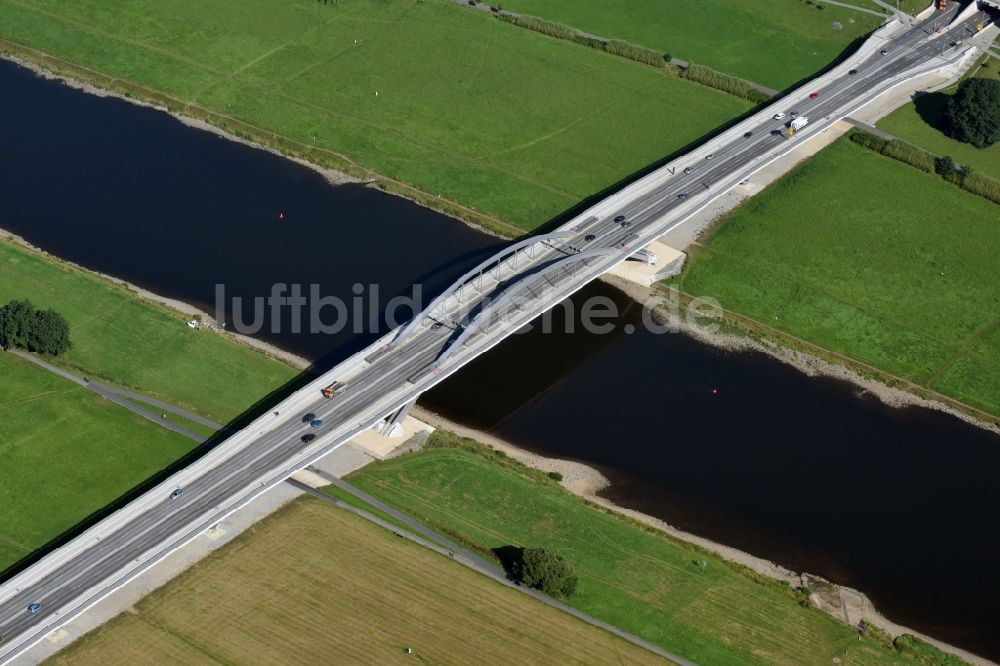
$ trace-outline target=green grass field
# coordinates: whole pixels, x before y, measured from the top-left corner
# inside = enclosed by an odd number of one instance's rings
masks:
[[[951,138],[942,130],[945,126],[944,113],[948,99],[956,92],[956,86],[946,90],[926,95],[902,107],[877,123],[879,128],[938,155],[948,155],[957,161],[1000,180],[1000,144],[995,144],[989,148],[981,149]],[[984,66],[975,66],[972,72],[978,77],[1000,78],[1000,61],[986,57]]]
[[[674,5],[659,0],[511,0],[502,4],[504,8],[561,22],[603,36],[621,39],[669,53],[674,57],[699,63],[780,90],[821,70],[838,57],[854,39],[871,31],[885,21],[868,13],[827,5],[821,10],[800,0],[768,0],[764,2],[747,2],[743,0],[702,0]],[[833,22],[841,23],[842,30],[834,30]]]
[[[5,569],[191,450],[196,444],[123,409],[89,391],[10,354],[0,353],[0,458],[4,462],[0,467],[0,570]]]
[[[466,205],[529,230],[623,178],[676,151],[750,108],[746,101],[583,46],[548,38],[443,0],[380,2],[373,0],[343,0],[327,5],[311,0],[246,0],[237,7],[221,0],[122,1],[0,0],[0,36],[112,76],[119,77],[276,132],[293,140],[337,152],[378,173]]]
[[[572,605],[700,664],[829,664],[837,656],[843,664],[908,663],[904,657],[867,639],[859,642],[856,631],[819,611],[800,606],[786,588],[776,582],[743,573],[716,557],[596,508],[537,474],[521,473],[515,464],[502,465],[471,450],[470,441],[458,442],[456,436],[439,430],[432,436],[428,450],[369,465],[350,476],[351,482],[438,530],[460,538],[483,551],[505,546],[552,547],[571,560],[580,579]],[[709,563],[704,570],[696,564],[703,559]]]
[[[931,176],[842,139],[742,206],[723,223],[676,282],[687,294],[716,297],[723,307],[963,401],[1000,416],[1000,284],[992,277],[1000,273],[1000,232],[996,205]]]
[[[447,558],[406,541],[350,513],[309,498],[291,504],[188,571],[46,663],[71,665],[140,664],[472,664],[665,664],[661,658],[484,577]]]
[[[52,307],[64,315],[70,323],[73,347],[64,357],[54,361],[88,376],[128,387],[224,423],[298,374],[291,367],[235,342],[207,331],[195,331],[185,327],[183,318],[155,305],[139,301],[135,296],[107,280],[91,275],[3,239],[0,243],[0,304],[15,299],[28,299],[40,307]]]

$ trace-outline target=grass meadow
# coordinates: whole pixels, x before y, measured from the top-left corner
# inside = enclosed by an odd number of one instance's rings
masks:
[[[426,450],[369,465],[349,476],[352,483],[443,533],[451,536],[484,553],[506,546],[555,548],[571,562],[580,580],[571,605],[695,662],[709,664],[785,664],[830,663],[835,656],[848,664],[911,663],[907,658],[868,639],[858,641],[858,631],[815,609],[803,607],[785,585],[728,564],[718,557],[595,507],[540,474],[477,452],[483,446],[437,430]]]
[[[838,57],[853,41],[878,27],[885,20],[870,14],[817,1],[813,5],[800,0],[768,0],[764,2],[748,2],[744,0],[700,0],[696,2],[673,3],[659,0],[510,0],[503,3],[503,8],[553,20],[604,36],[628,41],[668,53],[677,58],[696,62],[780,90],[816,73]],[[840,31],[833,28],[834,21],[841,25]]]
[[[73,383],[37,367],[13,355],[0,353],[0,477],[0,570],[4,570],[194,448],[195,443],[134,414]]]
[[[904,164],[873,153],[842,139],[733,212],[696,254],[676,283],[688,294],[715,297],[727,309],[927,387],[995,415],[1000,415],[1000,284],[994,278],[1000,271],[1000,232],[996,205]]]
[[[957,90],[957,85],[945,90],[924,95],[898,109],[877,123],[879,128],[935,154],[949,156],[957,161],[1000,181],[1000,143],[984,149],[979,149],[972,145],[955,140],[946,134],[945,110],[949,99]],[[970,71],[977,77],[1000,78],[1000,60],[987,57]]]
[[[237,6],[222,0],[117,1],[0,0],[0,37],[94,71],[73,70],[75,75],[107,82],[109,78],[145,88],[140,94],[225,125],[228,118],[303,146],[324,150],[379,174],[458,203],[524,230],[534,229],[587,198],[681,148],[749,109],[750,103],[630,61],[503,23],[484,12],[469,11],[446,0],[380,2],[373,0],[339,0],[329,5],[312,0],[246,0]]]
[[[156,305],[138,300],[135,295],[106,279],[88,273],[7,240],[0,240],[0,304],[13,299],[28,299],[41,308],[52,307],[66,317],[70,324],[73,347],[63,356],[53,361],[88,377],[130,388],[223,423],[227,422],[298,374],[289,366],[215,333],[189,329],[181,316]]]
[[[549,664],[594,663],[663,664],[662,658],[484,577],[447,558],[406,541],[350,513],[309,498],[291,504],[140,602],[131,612],[124,613],[45,663],[71,666],[114,663],[228,664],[349,663],[406,664],[468,664],[472,663]]]

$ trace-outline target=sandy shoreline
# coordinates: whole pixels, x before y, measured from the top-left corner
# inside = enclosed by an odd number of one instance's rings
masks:
[[[803,576],[775,563],[677,529],[652,516],[624,508],[596,495],[610,484],[601,472],[582,463],[540,456],[491,435],[444,419],[418,407],[413,412],[417,418],[487,444],[532,467],[562,474],[564,487],[598,505],[649,525],[681,540],[691,543],[762,574],[796,586],[803,584]],[[798,351],[729,333],[707,333],[682,321],[669,320],[684,333],[713,346],[733,351],[758,351],[791,365],[809,376],[824,376],[845,380],[874,395],[890,406],[919,406],[947,412],[971,424],[999,433],[1000,427],[983,422],[943,404],[865,377],[850,369]],[[159,295],[115,277],[102,274],[54,256],[14,234],[0,229],[0,236],[80,271],[106,279],[123,286],[141,300],[155,303],[185,317],[196,315],[212,330],[280,360],[297,369],[304,370],[310,366],[309,360],[268,343],[222,329],[212,315],[184,302]],[[72,78],[55,74],[31,62],[6,54],[0,56],[32,71],[43,78],[59,80],[66,85],[100,97],[113,97],[130,103],[164,112],[184,124],[293,161],[319,173],[332,185],[366,182],[339,171],[326,168],[232,134],[209,123],[173,112],[164,107],[106,90]],[[987,664],[991,662],[894,623],[880,615],[869,602],[863,613],[865,619],[895,636],[904,633],[913,634],[972,663]],[[608,282],[621,289],[640,302],[645,302],[652,296],[649,289],[607,277]],[[500,234],[449,214],[453,218],[478,230],[496,236]],[[663,318],[670,318],[666,310],[656,310]],[[425,203],[394,193],[425,207]],[[862,596],[858,591],[832,586]]]

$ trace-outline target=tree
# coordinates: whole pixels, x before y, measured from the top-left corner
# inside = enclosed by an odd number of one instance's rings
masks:
[[[68,350],[71,345],[68,322],[62,315],[51,309],[39,311],[34,311],[29,324],[27,340],[27,346],[30,351],[58,355]]]
[[[37,311],[31,302],[26,300],[14,300],[0,308],[0,344],[4,349],[19,348],[55,355],[65,352],[71,345],[68,323],[63,316],[51,309]]]
[[[986,148],[1000,140],[1000,80],[990,79],[972,78],[962,82],[956,94],[949,99],[946,110],[946,116],[951,136],[956,139],[971,144],[980,149]]]
[[[32,315],[35,309],[32,303],[26,300],[14,300],[0,308],[0,347],[6,350],[12,348],[23,348],[27,347],[28,332]]]
[[[523,559],[520,565],[520,579],[522,583],[540,590],[552,596],[560,596],[569,597],[574,593],[578,579],[573,573],[573,568],[563,556],[552,550],[541,548],[524,549]]]

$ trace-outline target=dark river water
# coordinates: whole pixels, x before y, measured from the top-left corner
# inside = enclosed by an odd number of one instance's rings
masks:
[[[423,406],[543,454],[578,460],[599,468],[613,481],[605,496],[691,532],[866,591],[890,618],[987,656],[1000,658],[1000,638],[993,629],[1000,576],[995,566],[1000,505],[994,479],[1000,467],[1000,439],[940,413],[917,409],[891,409],[842,382],[809,378],[762,355],[718,351],[677,334],[655,334],[641,327],[639,306],[614,289],[598,283],[570,300],[577,305],[594,294],[611,298],[621,310],[613,332],[603,335],[529,332],[511,338],[423,397]],[[55,255],[211,311],[216,310],[216,284],[224,284],[227,296],[267,297],[275,283],[318,285],[321,294],[351,300],[359,283],[370,307],[372,283],[380,286],[379,308],[417,283],[430,295],[499,245],[495,239],[400,199],[358,185],[331,187],[316,173],[282,159],[184,126],[166,115],[115,100],[94,98],[0,61],[0,225]],[[380,315],[372,326],[325,334],[294,333],[287,307],[275,326],[257,335],[326,366],[352,353],[388,326]],[[556,310],[553,330],[564,331],[563,315]],[[224,317],[232,328],[238,319],[229,308]]]

